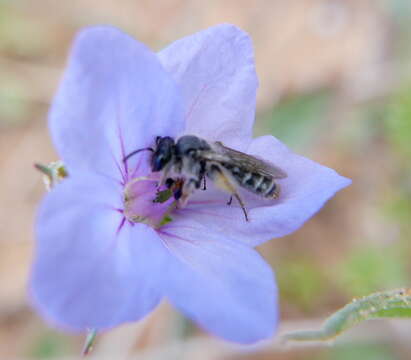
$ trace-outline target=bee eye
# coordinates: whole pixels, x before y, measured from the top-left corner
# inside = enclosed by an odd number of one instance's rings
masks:
[[[158,154],[158,155],[153,157],[152,160],[152,171],[154,172],[161,171],[166,165],[170,160],[170,156],[167,156],[163,154]]]
[[[161,171],[164,166],[164,162],[163,155],[160,154],[160,155],[153,157],[152,162],[152,171],[156,172],[157,171]]]

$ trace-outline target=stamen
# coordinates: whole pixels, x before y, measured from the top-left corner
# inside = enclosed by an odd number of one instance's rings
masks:
[[[158,190],[158,181],[146,176],[134,178],[125,185],[123,194],[124,208],[124,215],[127,220],[132,223],[144,223],[156,229],[172,221],[171,213],[177,207],[177,203],[174,199],[172,191],[168,190],[170,192],[169,196],[165,196],[164,190]],[[161,195],[159,199],[159,194]]]

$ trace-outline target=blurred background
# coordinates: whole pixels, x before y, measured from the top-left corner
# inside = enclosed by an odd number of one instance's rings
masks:
[[[257,69],[260,81],[255,135],[271,133],[297,152],[335,169],[342,174],[353,179],[353,185],[342,191],[300,230],[291,235],[265,244],[260,250],[274,268],[279,282],[282,320],[280,331],[318,327],[326,317],[352,299],[376,291],[411,285],[411,2],[407,0],[253,0],[196,1],[182,0],[79,0],[65,1],[43,0],[0,0],[0,355],[0,359],[75,359],[81,351],[83,338],[54,331],[32,311],[27,301],[26,286],[33,248],[33,222],[36,207],[45,191],[40,174],[34,170],[33,163],[57,160],[47,130],[47,111],[62,72],[73,36],[79,28],[93,24],[112,24],[121,28],[156,50],[181,37],[222,22],[233,23],[247,31],[254,41]],[[252,349],[231,346],[202,332],[164,303],[142,323],[123,326],[100,337],[92,358],[121,359],[359,359],[411,359],[411,320],[390,320],[367,322],[350,331],[331,346],[318,345],[282,348],[275,339]]]

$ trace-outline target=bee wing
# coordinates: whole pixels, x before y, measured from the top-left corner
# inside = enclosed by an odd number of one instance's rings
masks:
[[[258,158],[233,149],[229,148],[225,146],[220,142],[214,142],[213,146],[215,154],[214,157],[214,161],[230,161],[237,164],[251,172],[262,173],[266,175],[271,176],[275,179],[279,179],[286,178],[287,174],[281,169],[275,165]]]

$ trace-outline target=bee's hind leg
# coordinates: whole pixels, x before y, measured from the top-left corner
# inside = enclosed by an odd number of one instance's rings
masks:
[[[233,192],[234,197],[236,198],[240,205],[244,214],[245,218],[246,221],[249,222],[249,219],[247,210],[244,203],[241,198],[236,191],[234,194]]]
[[[229,207],[232,203],[233,196],[231,195],[227,203],[227,204]]]
[[[244,214],[245,218],[245,219],[248,223],[249,220],[248,213],[244,203],[237,191],[235,187],[224,173],[224,171],[220,168],[216,166],[212,167],[213,172],[211,174],[217,186],[231,193],[230,201],[226,204],[230,205],[232,203],[232,199],[233,195],[236,198],[240,205]]]

